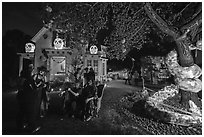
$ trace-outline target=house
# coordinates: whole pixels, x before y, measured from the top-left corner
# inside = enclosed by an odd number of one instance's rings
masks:
[[[106,47],[101,45],[100,46],[84,44],[80,43],[74,43],[69,41],[69,37],[67,35],[60,33],[54,29],[50,28],[43,27],[31,40],[32,41],[25,45],[25,53],[18,53],[20,58],[19,67],[19,75],[22,70],[25,66],[27,61],[27,64],[32,63],[36,71],[39,66],[44,66],[48,69],[47,77],[49,81],[53,81],[60,78],[67,81],[71,81],[73,78],[73,73],[75,72],[76,68],[80,68],[91,67],[93,68],[96,74],[96,80],[102,81],[108,79],[106,78],[107,72],[107,68]]]

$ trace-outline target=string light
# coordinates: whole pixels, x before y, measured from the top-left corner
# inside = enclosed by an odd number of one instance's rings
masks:
[[[162,32],[158,31],[157,27],[149,18],[146,13],[144,6],[145,3],[123,2],[102,2],[95,2],[97,3],[89,2],[70,2],[66,3],[48,3],[45,7],[45,13],[43,14],[43,18],[45,25],[56,29],[60,32],[69,33],[71,42],[83,39],[97,43],[96,37],[98,33],[101,29],[106,29],[109,27],[107,25],[110,21],[114,29],[112,30],[110,35],[104,40],[104,44],[109,45],[108,56],[111,57],[124,57],[128,52],[121,52],[125,50],[129,51],[133,48],[137,48],[139,50],[147,43],[151,43],[151,40],[146,36],[152,31],[157,31],[157,33],[162,40],[167,35]],[[189,10],[188,3],[175,3],[152,3],[151,5],[159,15],[161,17],[169,24],[165,25],[173,25],[177,26],[186,20],[182,17],[184,10]],[[175,32],[179,30],[172,27]],[[115,49],[114,53],[111,49]],[[192,12],[189,16],[193,14]],[[124,49],[120,47],[126,48]]]

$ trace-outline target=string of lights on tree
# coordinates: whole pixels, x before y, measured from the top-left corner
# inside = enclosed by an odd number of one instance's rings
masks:
[[[84,3],[76,2],[69,2],[67,3],[45,3],[43,10],[42,17],[45,26],[54,28],[58,33],[65,33],[70,36],[70,43],[77,45],[79,43],[86,44],[91,42],[91,41],[97,44],[96,36],[101,29],[109,29],[106,23],[110,22],[113,26],[113,30],[109,36],[107,36],[104,42],[108,47],[108,58],[116,58],[120,59],[125,57],[125,56],[131,49],[135,48],[139,50],[144,46],[142,45],[149,45],[146,43],[151,43],[153,40],[148,37],[151,31],[156,31],[157,35],[162,39],[168,36],[160,30],[158,28],[150,19],[147,15],[144,7],[147,3],[121,2],[82,2]],[[170,26],[170,28],[176,32],[181,33],[179,29],[192,18],[199,14],[202,8],[197,8],[199,4],[193,3],[177,3],[179,2],[163,3],[160,2],[156,3],[151,3],[152,8],[157,12],[159,16],[163,18],[167,23],[166,25]],[[196,35],[199,33],[193,33],[192,38],[200,39],[201,37]],[[158,44],[154,46],[162,46]]]
[[[79,41],[82,43],[90,40],[95,41],[98,31],[106,27],[106,24],[105,26],[107,20],[106,15],[108,11],[107,12],[107,7],[105,3],[86,3],[71,2],[67,3],[46,3],[45,5],[45,9],[42,15],[43,21],[46,26],[54,28],[55,30],[59,32],[68,33],[70,36],[70,41]]]

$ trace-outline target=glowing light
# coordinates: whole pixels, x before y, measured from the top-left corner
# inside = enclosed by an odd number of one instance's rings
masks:
[[[58,38],[57,37],[54,41],[55,50],[56,49],[62,49],[64,45],[64,43],[62,39]]]
[[[26,53],[29,52],[34,52],[35,48],[35,45],[32,43],[26,43],[25,48]]]
[[[90,53],[93,54],[97,54],[98,53],[98,49],[97,46],[94,45],[90,47]]]

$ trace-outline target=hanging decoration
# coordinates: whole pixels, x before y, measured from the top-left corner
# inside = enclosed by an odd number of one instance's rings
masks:
[[[25,52],[27,53],[34,52],[35,48],[35,45],[32,43],[26,43],[25,48]]]
[[[98,53],[98,49],[97,46],[94,45],[90,47],[90,53],[93,54],[97,54]]]
[[[64,43],[63,39],[59,38],[56,38],[54,41],[54,45],[55,49],[62,49],[64,45]]]
[[[61,62],[65,61],[65,58],[61,59],[61,61],[58,57],[57,59],[53,58],[51,59],[58,64],[63,63]]]

